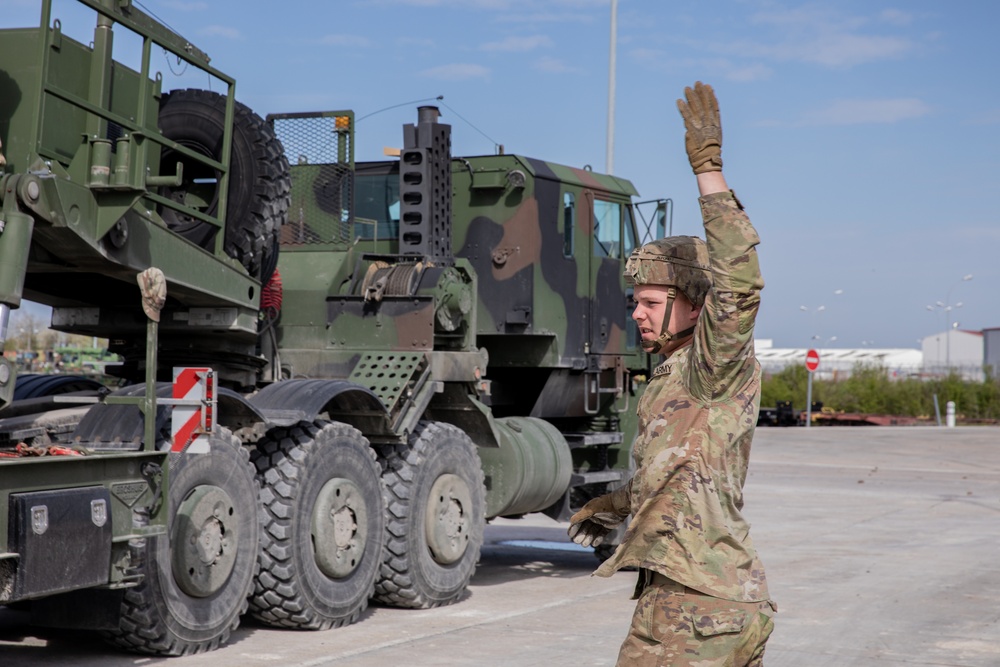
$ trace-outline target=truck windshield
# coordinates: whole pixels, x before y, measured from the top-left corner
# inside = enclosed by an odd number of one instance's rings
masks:
[[[594,199],[594,255],[598,257],[619,258],[628,256],[636,244],[635,226],[630,206],[624,206],[619,202]]]
[[[400,212],[399,193],[399,174],[370,174],[356,173],[355,221],[354,230],[355,237],[366,239],[392,239],[397,238]]]

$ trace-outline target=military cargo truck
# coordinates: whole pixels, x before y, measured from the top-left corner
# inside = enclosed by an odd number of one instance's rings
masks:
[[[354,425],[331,422],[328,415],[356,411],[368,432],[387,438],[393,433],[377,396],[369,390],[334,380],[308,384],[309,401],[298,401],[299,381],[289,381],[251,397],[265,363],[258,349],[261,285],[275,269],[278,230],[286,217],[290,180],[280,144],[260,116],[235,101],[235,80],[210,65],[206,54],[124,0],[82,0],[71,8],[93,16],[90,42],[68,37],[49,0],[42,0],[38,26],[0,32],[0,140],[5,161],[0,177],[0,342],[6,340],[10,313],[25,298],[51,306],[53,329],[105,338],[124,361],[116,372],[126,386],[112,392],[67,379],[18,382],[12,363],[0,358],[0,604],[19,604],[40,624],[97,628],[122,647],[171,656],[211,649],[224,642],[246,609],[274,624],[317,628],[352,622],[367,605],[381,561],[385,531],[381,473],[371,444]],[[180,66],[197,69],[221,91],[162,91],[163,78],[151,62],[163,52]],[[313,554],[286,587],[275,569],[259,570],[265,547],[268,557],[296,548]],[[317,509],[280,535],[271,523],[262,542],[261,507],[286,519],[291,502],[305,494]],[[138,66],[129,67],[114,58],[115,33],[142,46]],[[300,484],[295,477],[300,455],[321,472]]]
[[[52,329],[108,339],[122,386],[114,391],[79,378],[18,378],[10,361],[0,362],[0,603],[25,607],[36,624],[97,629],[119,647],[164,656],[211,650],[226,640],[245,611],[278,628],[324,629],[355,621],[373,597],[393,606],[426,607],[458,601],[474,572],[487,519],[543,511],[557,519],[626,478],[634,421],[634,377],[649,366],[627,317],[622,261],[637,240],[632,186],[625,180],[514,155],[450,157],[450,130],[429,107],[405,131],[399,160],[355,164],[353,113],[273,115],[266,121],[235,100],[235,82],[190,43],[123,0],[78,0],[95,17],[92,42],[67,37],[49,0],[42,0],[38,26],[0,31],[0,270],[0,343],[6,340],[10,313],[26,298],[52,307]],[[150,56],[161,51],[206,75],[223,91],[165,90]],[[142,44],[139,65],[130,67],[114,59],[114,34],[124,31]]]
[[[389,539],[375,598],[393,604],[419,607],[458,599],[474,571],[485,518],[543,512],[563,520],[585,502],[627,478],[635,415],[632,376],[649,365],[628,311],[623,265],[639,234],[633,211],[634,187],[626,180],[517,155],[451,157],[450,126],[441,122],[437,107],[421,107],[416,124],[404,126],[403,148],[397,160],[354,163],[354,115],[349,111],[269,116],[292,167],[290,219],[282,230],[279,269],[284,304],[269,313],[265,341],[276,375],[286,378],[335,378],[370,388],[387,408],[393,431],[407,442],[382,459],[387,490]]]

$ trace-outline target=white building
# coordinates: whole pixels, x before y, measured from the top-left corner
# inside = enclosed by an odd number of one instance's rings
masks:
[[[1000,379],[1000,327],[983,329],[984,355],[984,365],[992,378]]]
[[[927,337],[922,340],[922,349],[924,361],[924,374],[935,376],[947,375],[951,372],[959,373],[965,380],[982,381],[984,377],[983,371],[984,357],[984,332],[953,329]]]
[[[834,380],[848,377],[857,366],[883,368],[890,378],[897,379],[918,376],[923,372],[923,355],[921,350],[904,348],[822,348],[817,350],[820,360],[819,366],[815,372],[815,379]],[[757,339],[755,343],[755,352],[764,374],[778,373],[788,366],[804,365],[808,348],[774,348],[770,339]]]

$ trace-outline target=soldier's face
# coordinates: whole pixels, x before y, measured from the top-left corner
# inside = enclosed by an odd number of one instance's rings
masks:
[[[660,336],[668,297],[668,288],[654,285],[637,285],[634,290],[634,298],[636,305],[632,317],[637,324],[643,340],[655,340]],[[675,333],[685,330],[692,325],[697,318],[697,311],[686,297],[678,292],[671,309],[669,326],[668,330]]]
[[[636,305],[632,317],[638,326],[642,340],[654,340],[660,336],[666,305],[668,292],[664,287],[649,285],[637,285],[634,290],[634,298]]]

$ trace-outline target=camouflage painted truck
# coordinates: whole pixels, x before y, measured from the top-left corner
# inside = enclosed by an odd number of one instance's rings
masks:
[[[648,365],[627,322],[621,263],[637,236],[628,181],[515,156],[451,158],[449,131],[428,108],[407,128],[400,160],[354,165],[352,114],[300,114],[264,120],[234,100],[234,80],[211,66],[205,54],[124,0],[78,0],[96,19],[89,44],[66,36],[49,0],[42,0],[38,27],[0,30],[0,293],[0,342],[6,341],[9,316],[24,298],[51,306],[53,329],[104,338],[123,361],[115,371],[123,385],[112,391],[80,377],[18,376],[10,362],[0,359],[0,603],[27,609],[36,624],[97,629],[120,647],[166,656],[209,650],[225,642],[245,611],[273,626],[317,630],[356,621],[371,597],[403,608],[443,605],[461,597],[476,567],[486,519],[544,511],[558,519],[627,475],[633,413],[631,376]],[[165,91],[150,56],[163,51],[216,82],[223,94],[194,90]],[[137,67],[114,60],[114,34],[124,31],[142,45]]]
[[[264,120],[234,100],[234,80],[211,66],[204,53],[124,0],[81,0],[53,15],[51,0],[41,0],[37,27],[0,30],[0,344],[7,340],[11,313],[24,298],[51,306],[53,329],[105,338],[124,361],[116,371],[126,385],[112,392],[80,378],[18,377],[10,361],[0,359],[0,603],[28,610],[36,624],[97,629],[124,648],[168,656],[210,650],[225,641],[249,605],[252,613],[276,625],[322,628],[355,620],[367,604],[380,566],[385,532],[381,474],[373,447],[356,427],[330,419],[350,412],[368,432],[390,442],[392,433],[378,398],[367,389],[336,381],[275,383],[257,392],[267,365],[259,350],[261,287],[275,268],[278,230],[286,217],[290,181],[281,146]],[[221,93],[192,90],[163,91],[164,78],[151,65],[165,53],[174,67],[195,69]],[[289,586],[275,568],[259,569],[265,557],[302,549],[312,554],[307,565],[298,560]],[[73,39],[62,30],[82,14],[93,18],[93,38]],[[137,65],[127,66],[114,57],[116,35],[138,46]],[[287,468],[303,453],[319,473],[299,482]],[[262,502],[272,514],[298,522],[283,533],[260,521]],[[293,500],[305,494],[316,509],[304,518],[289,513]]]
[[[290,218],[282,230],[279,272],[283,300],[267,310],[263,349],[282,378],[336,379],[367,388],[378,397],[392,434],[374,433],[354,415],[328,415],[356,425],[377,448],[386,488],[388,539],[375,597],[392,605],[423,607],[458,600],[473,574],[483,538],[483,520],[542,512],[563,521],[585,502],[627,480],[635,421],[635,377],[649,370],[629,308],[622,267],[638,236],[634,186],[623,179],[516,155],[451,157],[451,126],[441,123],[437,107],[420,107],[416,125],[405,125],[398,160],[354,163],[354,116],[350,111],[268,116],[292,166]],[[660,200],[645,231],[662,231],[670,200]]]

